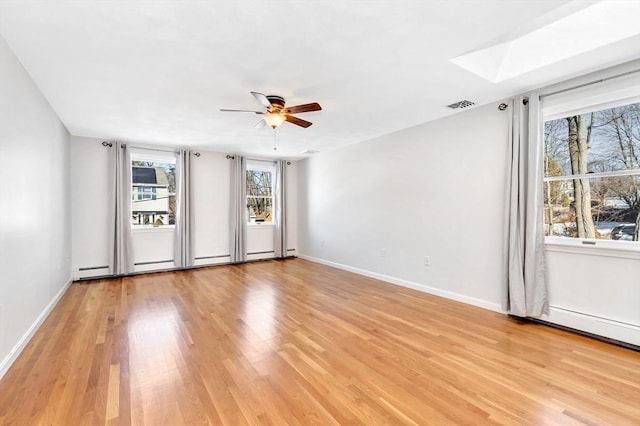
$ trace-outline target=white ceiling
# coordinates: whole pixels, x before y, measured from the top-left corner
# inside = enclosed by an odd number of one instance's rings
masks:
[[[480,105],[584,73],[640,57],[640,36],[630,37],[495,84],[451,63],[450,59],[504,41],[514,34],[535,30],[573,11],[592,5],[594,1],[510,0],[336,0],[144,1],[140,0],[64,1],[0,0],[0,32],[72,134],[147,144],[162,144],[266,156],[301,158],[304,150],[326,151],[406,128],[454,113],[444,106],[466,98]],[[308,130],[286,123],[276,130],[278,151],[273,151],[273,131],[268,128],[254,129],[257,115],[219,112],[220,108],[254,109],[257,105],[251,91],[284,96],[290,105],[319,101],[324,111],[298,115],[314,123]]]

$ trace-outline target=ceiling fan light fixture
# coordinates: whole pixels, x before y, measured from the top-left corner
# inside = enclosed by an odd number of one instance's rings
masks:
[[[279,113],[275,113],[269,112],[270,113],[266,113],[264,119],[268,125],[274,129],[278,127],[285,121],[285,117],[283,114]]]

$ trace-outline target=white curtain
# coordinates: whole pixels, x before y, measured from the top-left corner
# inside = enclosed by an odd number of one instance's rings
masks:
[[[505,251],[508,255],[504,289],[503,308],[513,315],[524,317],[536,317],[548,312],[547,286],[545,279],[543,211],[543,156],[542,127],[539,96],[536,92],[530,96],[528,102],[522,97],[513,100],[508,110],[510,115],[509,148],[509,180],[507,186],[506,212],[507,228],[505,243]]]
[[[174,264],[176,268],[181,268],[193,266],[194,261],[193,254],[193,215],[191,207],[191,196],[192,196],[190,175],[191,173],[191,152],[187,150],[178,150],[176,154],[175,182],[176,196],[175,226],[174,239]]]
[[[247,218],[246,213],[247,209],[246,190],[246,161],[242,156],[236,155],[230,158],[231,164],[230,209],[230,234],[229,238],[230,246],[230,262],[235,263],[244,262],[246,259],[246,242]]]
[[[274,203],[274,220],[275,226],[274,239],[274,256],[277,258],[283,258],[287,256],[287,223],[286,204],[287,200],[286,189],[286,174],[287,162],[284,160],[277,160],[275,168]]]
[[[110,213],[109,268],[110,274],[115,275],[127,274],[134,271],[133,254],[131,230],[131,188],[132,184],[131,173],[131,159],[130,150],[125,143],[113,143],[110,161],[110,182],[109,209]]]

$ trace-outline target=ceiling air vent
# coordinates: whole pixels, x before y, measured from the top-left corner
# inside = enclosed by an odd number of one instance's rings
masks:
[[[446,106],[452,109],[460,109],[467,108],[467,107],[475,105],[475,103],[471,101],[467,100],[463,100],[449,105]]]

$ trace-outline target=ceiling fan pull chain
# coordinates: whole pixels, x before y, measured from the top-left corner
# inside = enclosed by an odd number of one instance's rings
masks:
[[[277,145],[276,132],[276,128],[273,129],[274,143],[274,151],[277,151]]]

